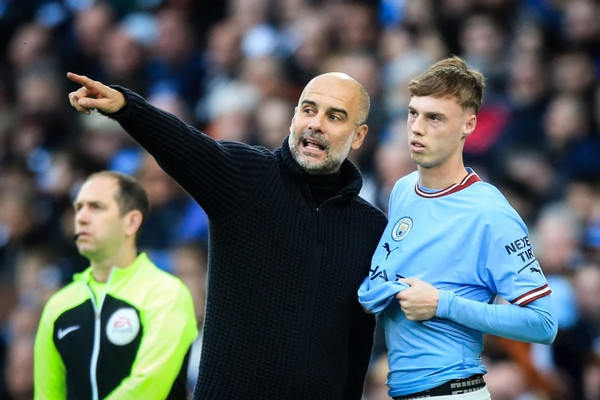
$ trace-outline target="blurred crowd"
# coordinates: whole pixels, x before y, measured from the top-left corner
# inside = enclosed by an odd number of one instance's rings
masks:
[[[334,70],[348,73],[364,85],[372,99],[369,134],[361,150],[350,155],[364,175],[363,196],[385,211],[391,187],[399,177],[415,170],[406,143],[407,82],[434,61],[454,53],[486,75],[487,86],[475,133],[466,140],[466,162],[484,179],[498,186],[528,224],[536,253],[552,288],[560,332],[553,346],[532,345],[486,336],[484,357],[489,369],[486,379],[494,400],[600,399],[600,23],[600,1],[594,0],[313,0],[0,0],[0,400],[32,399],[32,348],[40,312],[47,298],[87,265],[73,244],[73,197],[86,175],[106,168],[136,175],[148,192],[153,209],[138,243],[160,267],[182,277],[196,297],[197,314],[202,322],[208,228],[205,214],[116,123],[96,113],[84,117],[68,105],[67,93],[77,88],[64,77],[68,70],[106,83],[126,86],[217,139],[237,140],[274,149],[289,132],[290,120],[301,88],[317,73]],[[385,345],[379,331],[366,386],[364,400],[387,399]]]

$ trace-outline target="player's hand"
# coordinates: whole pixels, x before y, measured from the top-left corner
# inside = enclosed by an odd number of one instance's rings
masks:
[[[73,92],[69,93],[69,99],[70,103],[77,111],[88,115],[94,108],[108,114],[117,112],[125,106],[126,102],[124,95],[119,91],[111,88],[99,82],[84,76],[68,72],[67,78],[76,83],[80,84],[82,87]]]
[[[399,301],[400,307],[405,314],[408,320],[417,321],[422,321],[430,319],[435,316],[439,298],[439,290],[428,283],[415,278],[399,278],[398,281],[408,284],[410,287],[399,292],[395,296]]]

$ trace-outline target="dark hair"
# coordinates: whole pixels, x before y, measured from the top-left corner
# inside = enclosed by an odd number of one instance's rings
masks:
[[[100,171],[89,176],[87,180],[101,176],[111,177],[117,180],[119,189],[115,194],[115,200],[119,207],[120,217],[133,210],[137,210],[141,212],[142,216],[142,224],[145,222],[150,210],[149,200],[145,190],[137,180],[131,176],[115,171]]]
[[[408,87],[411,96],[429,96],[440,97],[451,96],[456,98],[461,107],[466,108],[471,108],[477,113],[481,105],[483,97],[483,91],[485,84],[483,75],[479,71],[469,68],[465,62],[457,56],[453,56],[437,62],[431,66],[425,71],[409,82]]]

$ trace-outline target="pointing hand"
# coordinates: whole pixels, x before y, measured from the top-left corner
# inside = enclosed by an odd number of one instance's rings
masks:
[[[82,75],[78,75],[74,73],[68,72],[67,78],[76,83],[82,86],[76,91],[69,93],[69,100],[71,105],[78,111],[85,114],[90,114],[91,110],[96,109],[108,114],[117,112],[125,106],[126,102],[124,95],[119,91],[111,88],[99,82]]]

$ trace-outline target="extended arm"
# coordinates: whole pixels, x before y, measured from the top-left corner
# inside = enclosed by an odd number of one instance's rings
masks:
[[[154,157],[163,170],[179,183],[201,206],[211,219],[226,215],[259,186],[258,182],[264,178],[266,169],[275,162],[272,154],[266,149],[260,149],[241,143],[216,141],[175,116],[152,105],[139,95],[125,88],[107,86],[100,82],[69,72],[66,77],[82,86],[69,94],[70,104],[79,112],[88,114],[94,109],[119,122],[126,132]]]

